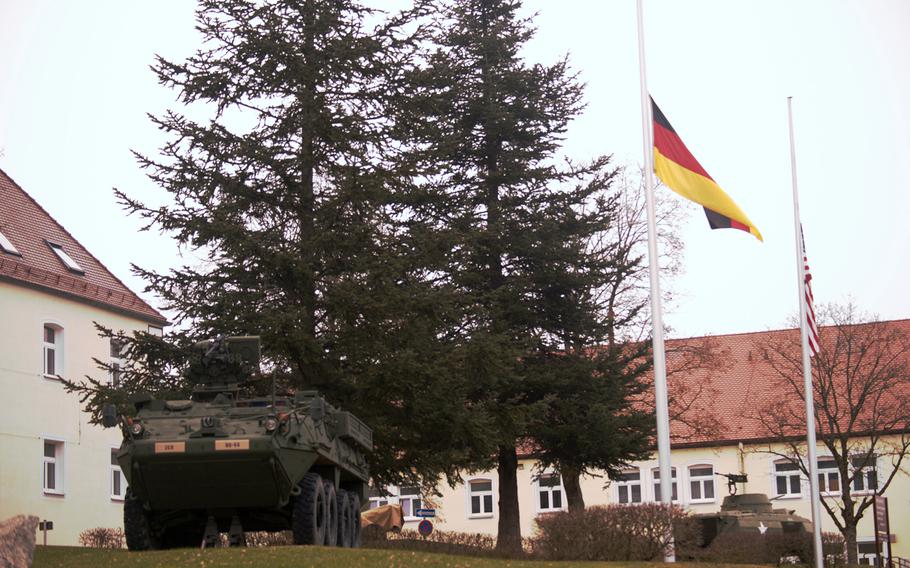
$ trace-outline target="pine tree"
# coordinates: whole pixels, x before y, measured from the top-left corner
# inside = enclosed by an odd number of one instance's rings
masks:
[[[157,158],[136,154],[141,165],[169,197],[164,206],[152,207],[117,192],[126,208],[147,220],[148,226],[172,235],[183,248],[205,258],[163,274],[136,268],[185,331],[175,334],[202,338],[224,333],[262,335],[265,355],[290,389],[318,388],[334,403],[352,411],[374,428],[373,477],[379,484],[456,475],[463,463],[474,460],[471,448],[457,443],[475,424],[459,401],[464,398],[439,352],[448,306],[426,279],[401,233],[391,190],[400,185],[401,174],[392,169],[397,149],[395,108],[407,85],[402,79],[412,60],[414,20],[421,8],[390,17],[350,0],[327,2],[312,0],[203,0],[196,16],[203,47],[183,63],[159,58],[153,68],[162,84],[178,91],[186,113],[171,111],[151,120],[171,137]]]
[[[487,434],[497,447],[492,455],[499,475],[499,522],[497,547],[503,551],[520,551],[516,444],[548,407],[532,385],[533,354],[556,350],[555,333],[560,324],[546,304],[560,298],[568,277],[584,275],[588,259],[578,244],[598,230],[603,216],[585,213],[610,180],[606,156],[586,165],[558,164],[556,159],[568,122],[581,111],[582,87],[564,59],[550,66],[525,64],[518,51],[534,35],[529,21],[517,15],[521,3],[511,0],[459,0],[449,4],[436,24],[435,46],[427,55],[427,67],[415,78],[419,88],[407,107],[415,141],[408,156],[419,180],[409,200],[409,234],[430,250],[439,251],[427,268],[437,286],[446,289],[460,313],[448,341],[462,354],[463,375],[474,388],[465,404],[494,426]]]

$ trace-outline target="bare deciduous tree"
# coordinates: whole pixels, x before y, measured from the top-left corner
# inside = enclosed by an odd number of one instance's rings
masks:
[[[824,461],[833,461],[837,471],[820,474],[820,487],[824,491],[821,504],[846,541],[849,565],[857,564],[857,525],[874,501],[874,496],[883,494],[903,468],[910,449],[910,415],[905,411],[910,403],[909,328],[904,322],[886,322],[861,314],[853,302],[843,305],[829,304],[820,309],[821,323],[820,351],[812,360],[814,408],[818,439],[823,448]],[[798,331],[771,333],[758,343],[760,353],[775,375],[775,389],[779,394],[756,414],[771,441],[762,451],[790,461],[808,477],[805,436],[806,427],[801,345]]]

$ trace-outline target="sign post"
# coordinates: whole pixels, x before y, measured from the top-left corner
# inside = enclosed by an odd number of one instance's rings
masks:
[[[44,520],[39,522],[39,528],[43,533],[43,545],[47,547],[47,531],[53,530],[54,526],[53,525],[53,521]]]
[[[892,568],[891,537],[887,498],[877,494],[874,498],[873,508],[874,512],[874,527],[876,548],[876,552],[878,556],[878,566],[884,568],[883,549],[883,542],[887,543],[887,550],[888,568]]]

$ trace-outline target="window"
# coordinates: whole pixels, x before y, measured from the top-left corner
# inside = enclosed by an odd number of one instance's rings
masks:
[[[653,468],[652,473],[654,481],[654,502],[661,502],[660,477],[660,468]],[[671,467],[672,494],[672,502],[678,502],[677,475],[675,467]]]
[[[617,481],[617,499],[620,504],[636,503],[642,503],[641,476],[640,470],[629,470],[622,472]]]
[[[878,489],[876,461],[875,456],[864,456],[854,457],[850,460],[853,468],[853,491],[858,492],[872,492]]]
[[[9,254],[12,254],[18,256],[22,256],[19,252],[15,247],[3,233],[0,233],[0,249]]]
[[[485,517],[489,517],[493,516],[493,495],[492,480],[488,479],[477,479],[468,481],[468,489],[469,507],[468,514],[469,518]]]
[[[774,471],[775,495],[779,497],[797,497],[801,496],[801,475],[798,465],[788,460],[779,460],[774,463]]]
[[[122,355],[124,347],[124,343],[120,340],[116,338],[110,338],[110,355],[109,364],[110,368],[109,373],[109,384],[114,387],[119,386],[123,361]]]
[[[420,494],[420,489],[417,487],[401,487],[399,491],[399,503],[401,506],[405,517],[415,517],[417,509],[422,508],[422,500]]]
[[[374,509],[383,506],[388,505],[390,496],[387,491],[382,491],[374,487],[370,486],[368,490],[369,509]]]
[[[162,337],[163,335],[163,330],[161,327],[149,325],[148,328],[148,333],[151,335],[158,337]]]
[[[857,545],[857,550],[858,554],[857,559],[859,565],[879,566],[878,560],[878,556],[876,548],[876,544],[874,540],[858,540]],[[887,561],[888,555],[888,548],[884,544],[882,547],[882,554],[883,560]],[[886,561],[884,565],[888,565]]]
[[[59,326],[51,324],[44,324],[43,331],[43,371],[45,376],[54,378],[63,373],[63,328]]]
[[[817,466],[819,485],[819,492],[822,494],[840,494],[840,476],[836,461],[830,458],[825,458],[817,460]]]
[[[111,499],[118,500],[123,500],[125,496],[126,486],[126,481],[121,468],[116,458],[118,449],[111,449],[110,454],[110,468],[111,490],[110,488]]]
[[[61,245],[48,241],[46,241],[51,249],[63,263],[66,267],[66,268],[72,272],[80,274],[84,274],[85,272],[75,260],[66,253]]]
[[[558,511],[563,509],[563,488],[561,480],[561,476],[557,473],[548,473],[540,475],[537,479],[538,512]]]
[[[708,502],[715,500],[715,487],[713,466],[709,465],[698,465],[689,467],[690,493],[691,502]]]
[[[405,487],[389,486],[381,490],[374,488],[369,488],[369,508],[372,509],[391,504],[399,504],[402,508],[403,513],[406,518],[415,518],[417,509],[422,508],[423,502],[419,487]]]
[[[43,490],[45,494],[63,494],[63,442],[50,440],[43,440],[44,447],[42,469],[42,480]]]

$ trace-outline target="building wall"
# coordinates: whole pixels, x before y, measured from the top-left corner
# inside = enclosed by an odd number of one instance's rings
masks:
[[[127,332],[148,329],[148,324],[139,320],[45,293],[0,281],[0,397],[4,409],[0,416],[0,520],[18,514],[29,514],[53,521],[54,529],[48,533],[48,545],[78,545],[78,533],[90,527],[122,527],[122,501],[111,497],[110,450],[120,445],[120,430],[90,425],[77,396],[66,392],[60,382],[44,376],[44,324],[48,322],[63,328],[63,361],[58,373],[71,380],[84,377],[105,378],[105,373],[98,369],[92,358],[107,360],[110,354],[109,341],[97,336],[93,322]],[[45,438],[62,442],[62,495],[45,493],[42,482]]]
[[[764,451],[768,446],[725,446],[712,448],[678,449],[672,452],[672,463],[677,469],[679,503],[693,513],[705,513],[719,510],[724,497],[729,494],[727,482],[719,473],[747,473],[749,482],[738,486],[737,493],[764,493],[771,497],[776,508],[794,510],[796,514],[811,519],[808,480],[802,476],[799,496],[775,498],[774,457]],[[441,497],[430,497],[426,502],[438,508],[434,526],[440,530],[496,534],[498,521],[497,484],[496,474],[495,470],[465,477],[465,484],[440,487]],[[891,528],[896,540],[891,546],[895,557],[910,557],[910,478],[905,471],[899,473],[886,492],[889,502]],[[521,460],[518,472],[522,536],[529,537],[535,533],[535,519],[539,515],[538,490],[534,481],[535,461]],[[492,515],[472,518],[468,513],[469,507],[467,482],[472,479],[489,479],[493,481],[494,510]],[[618,503],[618,483],[608,481],[606,477],[587,476],[582,479],[582,491],[587,506]],[[700,501],[693,499],[689,467],[710,464],[714,470],[714,499]],[[656,501],[652,469],[659,467],[655,457],[651,460],[634,464],[641,471],[642,502]],[[871,506],[865,513],[859,525],[858,540],[874,540]],[[886,457],[879,460],[878,478],[882,483],[893,468]],[[822,531],[837,532],[835,524],[823,509]],[[406,522],[406,528],[416,529],[417,520]],[[821,445],[818,450],[819,460],[827,454]],[[835,497],[824,497],[830,502],[836,502]]]

